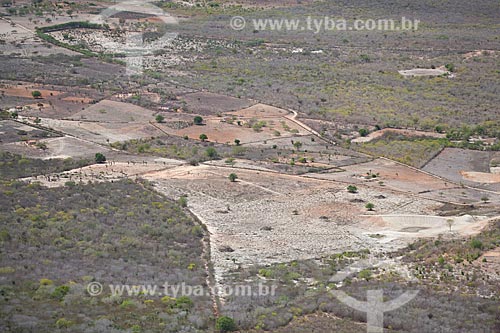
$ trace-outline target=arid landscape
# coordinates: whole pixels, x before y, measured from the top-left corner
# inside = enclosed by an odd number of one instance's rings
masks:
[[[500,5],[493,0],[440,2],[294,1],[168,1],[148,2],[0,0],[0,272],[0,332],[500,332],[500,57]],[[423,21],[418,31],[298,31],[250,29],[252,19],[308,16],[355,19],[412,17]],[[383,291],[385,304],[409,291],[417,292],[411,300],[384,313],[382,328],[372,326],[370,309],[355,309],[340,298],[340,292],[367,303],[373,290]],[[144,286],[166,286],[199,286],[204,292],[150,293]],[[234,29],[230,24],[233,17],[246,17],[247,28]],[[253,293],[240,295],[227,291],[250,287]],[[127,292],[113,292],[117,285],[127,286]]]

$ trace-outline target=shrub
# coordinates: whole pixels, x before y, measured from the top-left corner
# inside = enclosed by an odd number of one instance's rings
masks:
[[[73,323],[72,321],[68,320],[65,318],[61,318],[56,321],[56,326],[61,329],[62,328],[67,328],[74,324]]]
[[[188,297],[186,296],[182,296],[175,300],[175,307],[182,309],[188,309],[192,308],[194,304],[192,300]]]
[[[53,281],[49,279],[43,278],[40,281],[40,285],[46,286],[54,284],[53,283]]]
[[[216,325],[216,329],[221,332],[231,332],[236,331],[237,328],[235,323],[233,319],[229,317],[225,316],[224,316],[217,318]]]
[[[483,248],[483,244],[480,240],[476,239],[473,239],[471,242],[471,247],[475,249],[481,249]]]
[[[56,289],[52,292],[51,297],[60,301],[66,296],[69,291],[69,286],[64,285],[54,288]]]
[[[32,94],[33,97],[36,98],[41,98],[42,95],[40,91],[33,91]]]
[[[361,279],[366,279],[364,280],[369,281],[371,278],[372,274],[371,270],[367,269],[366,269],[359,271],[358,277]]]
[[[202,133],[201,135],[200,133],[199,139],[203,142],[207,140],[208,140],[208,136],[207,135]]]
[[[194,124],[197,125],[202,125],[203,123],[203,118],[200,116],[195,116],[193,120]]]
[[[157,123],[163,123],[165,118],[163,118],[165,117],[161,115],[157,115],[156,118],[155,117]]]
[[[95,155],[95,159],[96,163],[104,163],[106,161],[106,157],[101,153],[96,153]]]
[[[235,182],[238,177],[235,173],[231,173],[228,177],[231,182]]]
[[[357,187],[353,185],[349,185],[348,187],[347,185],[347,191],[350,193],[357,193],[358,190]]]
[[[217,158],[218,156],[217,150],[216,149],[212,147],[208,147],[206,150],[206,154],[208,157],[214,159],[212,158]]]
[[[185,208],[186,206],[187,208],[187,197],[185,196],[181,196],[178,201],[178,202],[180,206]]]
[[[369,209],[367,210],[369,211],[373,211],[373,210],[375,206],[373,203],[368,203],[365,205],[365,208]]]
[[[365,137],[369,134],[369,131],[367,130],[368,129],[362,128],[358,131],[360,135],[360,136]]]

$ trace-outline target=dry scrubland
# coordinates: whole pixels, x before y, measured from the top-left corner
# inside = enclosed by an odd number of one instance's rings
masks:
[[[405,307],[385,314],[385,332],[499,332],[500,326],[499,290],[500,206],[498,101],[498,3],[494,1],[439,3],[428,0],[407,4],[364,1],[223,1],[191,6],[179,0],[159,3],[168,12],[182,17],[177,40],[145,58],[145,73],[127,76],[122,59],[105,50],[106,43],[121,44],[127,31],[146,31],[146,39],[154,39],[167,29],[149,16],[121,12],[111,19],[110,30],[87,26],[42,33],[39,27],[89,20],[110,4],[103,2],[57,3],[20,1],[0,9],[0,85],[0,241],[3,250],[0,259],[0,330],[9,332],[215,332],[217,319],[226,314],[243,332],[365,332],[366,316],[341,304],[330,292],[338,288],[362,300],[368,289],[382,289],[389,300],[409,289],[419,289],[419,296]],[[344,15],[347,19],[385,17],[389,11],[391,17],[411,16],[423,20],[421,30],[405,32],[327,32],[315,35],[309,32],[233,31],[227,27],[231,16],[240,15],[250,18]],[[276,286],[276,294],[259,297],[233,297],[220,291],[197,297],[90,297],[84,287],[93,279],[102,283],[156,284],[184,282],[209,288],[242,284]],[[96,164],[95,153],[103,153],[108,161]]]

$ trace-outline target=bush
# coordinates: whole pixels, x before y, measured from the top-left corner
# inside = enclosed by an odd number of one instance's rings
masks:
[[[182,296],[177,299],[176,298],[175,307],[177,308],[184,309],[188,309],[192,308],[194,304],[192,300],[188,297],[186,296]]]
[[[73,322],[65,318],[61,318],[56,321],[56,326],[61,329],[62,328],[67,328],[73,325]]]
[[[369,131],[367,129],[363,128],[362,129],[358,129],[360,130],[358,131],[360,135],[360,136],[365,137],[369,134]]]
[[[349,185],[348,187],[347,185],[347,191],[350,193],[357,193],[358,190],[357,187],[353,185]]]
[[[224,316],[217,318],[216,325],[216,329],[221,332],[231,332],[236,331],[237,328],[235,323],[233,319],[229,317],[225,316]]]
[[[204,141],[208,140],[208,136],[205,134],[200,134],[199,139],[204,142]]]
[[[33,91],[32,94],[33,97],[36,98],[41,98],[42,95],[40,91]]]
[[[187,207],[187,197],[185,196],[181,196],[178,201],[179,205],[184,208]]]
[[[40,285],[46,286],[54,284],[53,283],[53,281],[49,279],[43,278],[40,281]]]
[[[155,117],[157,123],[163,123],[165,118],[163,118],[165,117],[161,115],[157,115],[156,118]]]
[[[54,288],[56,289],[52,292],[51,297],[60,301],[64,299],[64,298],[67,294],[68,293],[70,288],[68,286],[64,285]]]
[[[218,157],[218,154],[216,149],[212,147],[208,147],[206,150],[206,154],[208,157],[213,159]]]
[[[193,120],[194,124],[197,125],[202,125],[203,123],[203,118],[200,116],[195,116]]]
[[[231,173],[228,177],[231,182],[235,182],[238,177],[235,173]]]
[[[359,271],[358,277],[361,279],[366,279],[364,280],[369,281],[371,278],[372,274],[371,270],[367,269],[366,269]]]
[[[475,249],[481,249],[483,248],[483,244],[480,240],[476,239],[473,239],[471,242],[471,247]]]
[[[373,208],[376,206],[372,203],[367,203],[365,207],[366,209],[367,207],[368,211],[373,211]]]
[[[96,153],[95,155],[95,159],[96,163],[104,163],[106,161],[106,157],[101,153]]]

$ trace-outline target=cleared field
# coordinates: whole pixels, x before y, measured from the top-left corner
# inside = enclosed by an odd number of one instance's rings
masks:
[[[185,102],[188,110],[193,113],[205,115],[214,115],[246,108],[256,103],[246,99],[242,99],[231,97],[224,95],[205,92],[197,92],[184,95],[180,97],[180,100]]]
[[[368,233],[375,233],[379,239],[384,242],[391,242],[398,239],[422,237],[435,237],[448,234],[457,233],[463,236],[470,236],[478,233],[486,226],[488,219],[485,217],[474,217],[469,215],[461,216],[450,216],[446,217],[423,215],[408,215],[385,215],[369,216],[363,222],[358,225],[362,228],[366,228]]]
[[[289,112],[285,110],[275,107],[259,103],[248,108],[232,112],[226,112],[229,114],[247,118],[258,117],[256,118],[273,117],[281,117],[286,116]]]
[[[490,177],[484,175],[472,174],[469,172],[490,173],[491,160],[498,159],[499,152],[476,151],[453,148],[446,148],[437,156],[426,165],[423,170],[453,181],[459,183],[495,191],[500,191],[500,183],[490,181],[496,178],[492,173]]]
[[[276,130],[282,135],[289,137],[299,135],[304,135],[309,134],[294,123],[284,118],[264,118],[266,120],[255,119],[255,123],[265,121],[265,126],[252,128],[252,120],[242,118],[231,123],[229,123],[221,117],[207,118],[203,126],[192,126],[182,129],[173,131],[160,124],[164,128],[165,132],[179,136],[183,136],[187,135],[190,138],[198,140],[201,134],[206,134],[208,137],[208,141],[233,144],[235,139],[239,139],[243,144],[254,142],[260,142],[276,138]],[[241,125],[236,124],[239,121]]]
[[[33,85],[2,85],[0,88],[0,92],[5,95],[12,96],[30,98],[35,98],[31,95],[33,91],[39,91],[41,94],[41,98],[63,94],[63,91],[51,90],[45,89],[39,86]]]
[[[46,118],[41,118],[41,124],[50,128],[67,133],[73,136],[86,140],[105,145],[109,144],[109,142],[124,141],[133,139],[148,138],[152,136],[158,136],[162,134],[157,128],[146,122],[129,123],[125,122],[121,123],[115,123],[79,121],[61,120]]]
[[[461,174],[464,178],[465,179],[478,183],[486,183],[491,184],[500,183],[500,174],[490,173],[481,172],[469,171],[462,171]]]
[[[415,195],[442,202],[452,202],[460,204],[471,204],[480,203],[482,198],[486,196],[495,203],[500,203],[500,194],[496,193],[492,193],[471,188],[465,188],[461,186],[436,177],[387,159],[380,158],[369,162],[351,165],[343,167],[344,172],[337,172],[314,174],[308,174],[309,177],[339,181],[349,184],[360,184],[382,190],[392,190]]]
[[[0,122],[0,145],[17,142],[25,142],[35,140],[39,140],[44,138],[55,137],[59,135],[44,130],[9,120],[5,120]]]
[[[92,143],[67,136],[61,137],[39,140],[38,143],[45,144],[45,148],[41,149],[34,145],[29,145],[22,143],[11,143],[2,146],[2,149],[14,153],[32,157],[33,158],[49,159],[54,158],[66,158],[70,157],[75,158],[93,158],[96,152],[101,152],[106,153],[110,151],[110,149]]]
[[[154,182],[158,190],[174,199],[186,194],[188,201],[188,206],[207,226],[211,234],[212,254],[219,283],[229,271],[239,266],[281,262],[297,259],[313,258],[339,251],[369,249],[374,252],[399,248],[408,244],[411,240],[431,234],[436,235],[444,232],[443,225],[434,223],[443,219],[438,217],[426,219],[426,215],[435,216],[435,210],[442,205],[434,201],[395,192],[385,188],[374,188],[361,185],[358,194],[347,193],[344,184],[295,176],[289,176],[273,173],[203,165],[198,167],[179,167],[146,174],[146,178]],[[371,223],[372,216],[391,215],[396,217],[381,224]],[[415,230],[401,231],[407,227],[420,227],[419,223],[430,230],[422,234]],[[369,235],[380,232],[392,233],[390,238],[375,239]],[[367,215],[366,202],[375,203],[375,212]],[[232,172],[238,173],[238,181],[231,183],[226,177]],[[457,222],[454,231],[459,232],[470,224]],[[397,216],[412,215],[405,221],[397,222]]]
[[[142,123],[153,119],[154,112],[150,110],[132,104],[108,100],[103,100],[98,103],[90,106],[84,110],[75,114],[71,118],[75,120],[83,120],[101,122],[116,122],[129,123],[133,122]]]
[[[127,179],[136,179],[153,172],[170,168],[181,165],[181,162],[174,160],[161,158],[153,159],[145,159],[141,161],[125,156],[114,156],[113,160],[102,164],[94,164],[75,169],[46,177],[29,177],[22,179],[26,181],[36,181],[48,187],[57,187],[64,186],[69,181],[85,184],[89,182],[112,182]]]

